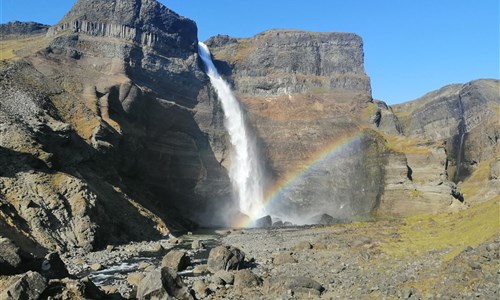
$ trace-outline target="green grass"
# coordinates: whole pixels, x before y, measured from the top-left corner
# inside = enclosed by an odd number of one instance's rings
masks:
[[[424,255],[430,251],[437,250],[445,250],[448,254],[443,258],[447,261],[452,259],[468,246],[475,247],[491,239],[499,234],[500,230],[500,195],[488,201],[471,207],[465,210],[455,213],[445,213],[434,215],[423,215],[407,217],[398,229],[400,237],[397,241],[393,240],[388,240],[380,246],[384,252],[394,257],[405,257],[419,255]]]
[[[48,41],[45,37],[45,35],[39,35],[25,38],[6,40],[0,40],[0,60],[10,60],[23,57],[34,53],[48,46]]]

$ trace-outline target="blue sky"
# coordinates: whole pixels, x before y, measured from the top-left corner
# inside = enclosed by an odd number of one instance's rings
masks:
[[[282,28],[321,31],[353,32],[364,38],[365,68],[371,79],[374,98],[383,100],[390,104],[412,100],[447,84],[461,83],[480,78],[499,78],[499,44],[500,28],[499,21],[500,9],[498,0],[326,0],[159,0],[165,5],[180,14],[194,20],[198,25],[200,41],[213,35],[224,34],[236,37],[248,37],[267,29]],[[76,1],[72,0],[1,0],[1,23],[13,20],[36,21],[48,24],[55,24]]]

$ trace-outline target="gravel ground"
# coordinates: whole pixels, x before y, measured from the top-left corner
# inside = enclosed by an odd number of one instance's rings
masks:
[[[404,255],[396,257],[383,251],[383,244],[399,239],[395,222],[378,222],[361,226],[343,225],[218,231],[219,235],[190,235],[161,241],[130,244],[84,255],[74,254],[64,258],[72,274],[88,275],[106,291],[113,293],[119,292],[126,298],[134,298],[137,284],[128,280],[130,274],[144,274],[158,267],[164,254],[175,248],[185,248],[192,261],[192,266],[186,271],[180,273],[184,282],[198,299],[495,299],[499,298],[499,251],[500,239],[489,241],[475,248],[469,247],[454,257],[446,258],[452,249],[433,250],[421,255]],[[246,253],[245,266],[259,279],[254,282],[245,280],[228,284],[217,279],[215,275],[201,272],[194,275],[193,270],[203,270],[210,248],[215,244],[233,245]],[[190,250],[191,240],[210,240],[209,250]],[[122,266],[121,272],[115,272],[111,281],[102,280],[100,274],[106,275],[113,266]],[[293,284],[273,289],[272,282],[285,282],[283,278],[294,278]],[[321,289],[302,288],[308,279],[321,285]],[[239,271],[230,271],[235,277]]]

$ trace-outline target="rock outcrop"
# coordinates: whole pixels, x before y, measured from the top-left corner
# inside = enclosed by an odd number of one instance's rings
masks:
[[[225,140],[222,114],[198,61],[196,29],[194,22],[176,14],[156,1],[123,0],[114,2],[81,0],[46,36],[26,45],[31,51],[14,51],[18,59],[1,63],[0,104],[0,167],[0,224],[12,233],[9,238],[18,243],[25,239],[34,248],[66,250],[74,248],[93,249],[114,243],[155,238],[169,231],[195,226],[192,220],[202,224],[223,223],[217,209],[229,204],[230,186],[226,171],[216,158]]]
[[[256,96],[279,96],[309,92],[329,92],[336,89],[343,90],[369,92],[371,88],[369,79],[364,72],[363,47],[362,39],[357,35],[350,33],[321,33],[286,30],[270,30],[248,39],[237,39],[226,36],[217,36],[208,40],[207,45],[214,51],[217,67],[231,77],[238,93]]]
[[[464,84],[457,84],[446,86],[436,91],[429,93],[418,99],[410,102],[393,106],[394,113],[399,116],[404,128],[405,135],[412,137],[428,139],[434,141],[446,141],[449,164],[449,179],[457,182],[469,176],[478,162],[490,159],[497,155],[497,142],[500,136],[498,123],[500,100],[500,81],[484,79],[474,81]]]
[[[362,41],[359,36],[347,33],[317,33],[301,31],[273,30],[264,32],[248,39],[238,39],[222,36],[211,37],[206,43],[210,48],[219,71],[227,76],[248,113],[250,124],[254,127],[267,161],[269,181],[274,182],[274,187],[268,187],[269,213],[297,224],[303,224],[314,215],[326,213],[338,219],[363,218],[369,217],[376,206],[383,182],[383,173],[380,153],[384,151],[383,142],[375,132],[370,129],[364,130],[362,110],[372,102],[369,78],[364,71]]]
[[[27,37],[33,35],[39,35],[47,33],[47,32],[50,27],[49,25],[33,22],[26,22],[14,21],[3,24],[0,24],[0,40],[2,40]]]

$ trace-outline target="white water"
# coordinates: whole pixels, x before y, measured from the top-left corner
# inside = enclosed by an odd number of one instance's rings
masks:
[[[234,95],[229,85],[219,74],[211,59],[211,55],[207,46],[199,41],[198,50],[199,54],[206,67],[206,71],[215,90],[221,102],[225,117],[225,127],[229,134],[231,143],[233,147],[229,170],[229,174],[238,202],[240,211],[246,214],[252,219],[256,219],[264,214],[263,201],[262,169],[255,141],[249,134],[240,104]]]

